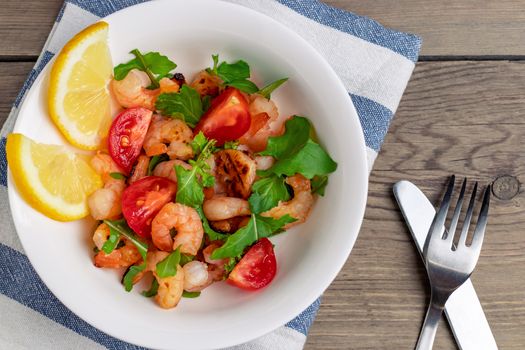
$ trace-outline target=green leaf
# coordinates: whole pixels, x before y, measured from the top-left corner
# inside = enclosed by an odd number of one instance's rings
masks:
[[[202,102],[203,114],[207,112],[211,105],[211,97],[210,95],[206,95],[202,97]]]
[[[201,99],[199,93],[194,89],[187,85],[183,85],[178,93],[166,93],[160,94],[156,101],[155,107],[164,115],[180,119],[184,121],[193,128],[199,121],[203,113],[203,108]]]
[[[201,292],[191,292],[184,291],[183,290],[182,297],[187,298],[196,298],[200,296],[201,294]]]
[[[249,94],[257,93],[255,92],[259,91],[259,89],[256,84],[249,80],[245,79],[239,79],[241,80],[236,80],[224,83],[225,86],[230,86],[238,89]]]
[[[196,161],[189,161],[193,169],[187,170],[178,164],[175,167],[178,185],[176,201],[185,205],[197,208],[201,206],[204,200],[203,188],[213,186],[214,184],[214,178],[210,171],[210,166],[205,162],[212,154],[215,149],[215,140],[208,140],[199,155]],[[198,141],[194,147],[202,147],[201,141]]]
[[[230,64],[226,62],[223,62],[219,64],[216,70],[217,74],[225,83],[234,81],[239,80],[248,79],[250,76],[250,68],[248,64],[242,60],[237,61],[237,62]]]
[[[233,257],[229,258],[229,260],[224,266],[225,271],[226,273],[226,277],[231,272],[240,260],[241,258],[241,256],[236,256],[238,257]]]
[[[129,268],[124,276],[122,280],[122,284],[124,285],[126,291],[129,292],[133,289],[133,281],[138,274],[145,270],[146,266],[145,260],[142,264],[138,265],[134,265]]]
[[[263,178],[255,182],[252,187],[252,193],[248,200],[249,202],[252,213],[257,214],[264,212],[278,205],[279,201],[289,201],[290,196],[284,180],[285,179],[279,176],[273,175],[267,178]]]
[[[175,276],[177,273],[177,268],[180,262],[181,256],[180,247],[176,247],[178,248],[174,251],[163,260],[156,265],[156,273],[158,277],[163,278]]]
[[[258,93],[268,99],[270,99],[272,93],[289,79],[287,78],[282,78],[267,85],[258,91]]]
[[[217,71],[219,60],[219,55],[217,54],[212,54],[213,66],[213,68],[207,68],[206,70],[208,73],[217,75]]]
[[[328,176],[324,175],[320,176],[314,176],[314,177],[311,181],[311,191],[312,193],[316,193],[322,196],[324,196],[326,185],[327,187],[328,181]]]
[[[147,174],[148,176],[152,175],[153,172],[156,166],[160,163],[169,160],[169,156],[166,154],[162,154],[160,155],[156,155],[152,157],[151,158],[148,166],[148,170]]]
[[[126,178],[124,174],[117,172],[113,172],[108,174],[110,175],[110,176],[115,179],[120,180],[125,180]]]
[[[268,138],[268,143],[266,149],[259,154],[264,155],[272,156],[278,159],[290,157],[292,155],[296,153],[305,146],[309,139],[311,124],[307,118],[295,116],[285,122],[285,132],[282,136],[272,137]]]
[[[150,298],[156,295],[157,295],[159,284],[155,277],[152,281],[151,285],[149,290],[142,291],[141,294],[145,297]]]
[[[299,173],[311,180],[316,175],[326,175],[333,172],[337,169],[337,164],[321,146],[309,139],[305,146],[301,150],[287,158],[280,158],[270,169],[257,173],[261,175],[267,175],[271,173],[278,175],[292,176]]]
[[[120,240],[120,233],[116,230],[115,230],[110,227],[110,234],[108,238],[102,247],[102,251],[104,251],[104,253],[109,254],[116,248]]]
[[[179,265],[182,266],[183,266],[188,263],[194,260],[195,258],[194,256],[186,254],[181,254]]]
[[[148,248],[148,245],[137,236],[129,227],[124,219],[119,220],[104,220],[104,224],[105,223],[112,229],[116,231],[127,238],[136,246],[144,261],[146,261],[146,256]]]
[[[201,208],[200,206],[196,208],[196,209],[200,217],[203,224],[203,227],[204,231],[207,235],[210,241],[221,240],[227,239],[228,235],[217,232],[211,228],[207,219],[203,212],[202,206]]]
[[[236,150],[237,149],[239,145],[239,141],[226,141],[223,146],[223,147],[225,150],[230,149]]]
[[[283,216],[277,220],[269,217],[264,217],[253,214],[248,224],[240,229],[236,232],[228,237],[225,243],[214,251],[211,256],[212,259],[220,259],[230,257],[236,257],[243,254],[245,249],[262,238],[271,236],[275,232],[281,229],[283,226],[297,220],[287,215]]]
[[[201,130],[194,138],[191,142],[190,145],[192,148],[195,155],[196,156],[200,155],[202,151],[208,143],[209,140],[208,140]]]
[[[159,87],[158,81],[162,78],[168,76],[171,71],[175,69],[178,66],[167,57],[157,52],[150,52],[143,55],[138,49],[135,49],[130,52],[136,58],[126,63],[117,65],[114,69],[114,76],[116,80],[120,80],[124,79],[131,69],[138,69],[147,73],[151,81],[153,89]]]

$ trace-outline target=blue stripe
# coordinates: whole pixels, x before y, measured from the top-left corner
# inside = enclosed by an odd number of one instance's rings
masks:
[[[99,0],[67,0],[66,2],[76,5],[81,8],[90,12],[95,15],[99,17],[104,17],[109,15],[117,11],[130,6],[148,1],[146,0],[107,0],[103,1]],[[174,16],[176,15],[174,12]]]
[[[392,30],[384,27],[377,22],[369,18],[351,13],[328,5],[316,0],[304,1],[306,0],[276,0],[280,3],[287,6],[302,15],[322,24],[355,36],[362,39],[389,49],[397,53],[402,55],[413,62],[417,61],[421,44],[421,40],[418,36]]]
[[[0,141],[0,184],[3,186],[7,187],[7,174],[8,168],[6,154],[5,145],[6,147],[6,138],[2,137]]]
[[[29,261],[26,256],[11,248],[0,243],[0,276],[2,276],[0,284],[0,292],[5,295],[34,310],[77,333],[93,340],[110,349],[123,349],[138,350],[143,348],[121,341],[106,334],[91,326],[74,314],[61,303],[47,288],[33,269]]]
[[[37,77],[54,55],[54,54],[48,51],[44,51],[44,52],[40,57],[36,65],[32,70],[29,75],[22,88],[15,100],[14,105],[18,108],[26,93],[32,85]]]
[[[300,314],[295,318],[286,324],[285,326],[293,329],[305,335],[305,337],[308,333],[308,331],[312,324],[315,318],[320,306],[321,302],[321,298],[319,298]]]
[[[383,142],[394,113],[384,106],[370,99],[358,95],[350,94],[350,96],[355,107],[361,123],[364,132],[365,144],[377,152],[378,153]]]

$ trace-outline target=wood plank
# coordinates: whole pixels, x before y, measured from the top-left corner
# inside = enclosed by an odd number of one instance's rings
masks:
[[[520,62],[425,62],[418,64],[371,176],[369,198],[364,224],[351,256],[338,277],[324,295],[320,312],[311,330],[305,349],[410,349],[414,347],[424,316],[429,291],[424,269],[392,194],[392,184],[403,179],[413,180],[435,204],[442,194],[448,175],[452,173],[488,183],[501,174],[512,174],[521,182],[525,181],[525,167],[521,147],[525,142],[525,65]],[[522,228],[525,223],[525,196],[521,191],[515,198],[505,201],[493,198],[485,242],[473,281],[500,349],[525,349],[525,262],[525,239]],[[442,321],[434,349],[455,349],[451,332]]]
[[[9,113],[17,95],[31,70],[34,65],[34,62],[2,62],[0,65],[0,75],[3,79],[0,79],[0,125],[3,125]]]
[[[424,40],[422,55],[429,56],[440,56],[451,55],[455,56],[506,55],[525,56],[525,43],[521,34],[525,24],[525,2],[518,0],[486,0],[438,1],[401,0],[397,1],[385,0],[366,1],[354,0],[325,0],[326,3],[372,18],[389,27],[421,35]],[[59,10],[63,0],[3,0],[0,12],[0,57],[7,57],[28,55],[35,56],[39,54]]]
[[[391,28],[420,35],[424,39],[421,54],[425,56],[472,56],[525,55],[525,43],[522,39],[522,30],[525,24],[525,2],[518,0],[486,0],[436,1],[404,0],[395,1],[387,0],[364,1],[356,0],[324,0],[325,2],[358,14],[368,16]]]
[[[63,1],[61,0],[2,0],[0,11],[0,58],[19,58],[25,56],[38,56],[43,46],[56,18]]]

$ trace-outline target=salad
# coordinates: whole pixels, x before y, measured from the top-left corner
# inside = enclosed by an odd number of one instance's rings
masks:
[[[273,245],[268,238],[306,221],[317,196],[323,194],[328,181],[328,175],[336,170],[337,164],[318,142],[312,123],[306,117],[281,115],[271,96],[287,79],[280,79],[261,88],[250,80],[250,67],[245,61],[225,62],[217,55],[211,55],[210,65],[191,78],[178,71],[175,62],[158,52],[142,52],[135,48],[129,61],[115,66],[108,86],[111,96],[121,109],[106,127],[106,137],[101,139],[99,148],[88,158],[90,167],[102,181],[89,191],[85,199],[90,216],[99,222],[92,232],[94,266],[98,268],[121,269],[124,289],[129,292],[141,280],[151,281],[149,289],[140,292],[146,297],[151,297],[163,308],[174,308],[183,297],[195,298],[214,282],[224,281],[233,286],[250,291],[265,287],[272,281],[278,268]]]

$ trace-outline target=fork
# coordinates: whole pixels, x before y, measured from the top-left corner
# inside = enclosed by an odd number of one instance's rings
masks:
[[[473,212],[478,184],[475,183],[457,246],[453,245],[453,240],[459,219],[467,182],[466,178],[464,179],[450,225],[448,233],[444,226],[450,204],[455,182],[455,176],[451,175],[447,190],[431,225],[424,247],[425,264],[431,287],[431,299],[416,347],[416,350],[432,349],[439,321],[446,302],[452,293],[464,283],[471,276],[479,257],[487,223],[490,198],[490,184],[486,187],[476,227],[473,234],[471,244],[467,246],[466,241]]]

